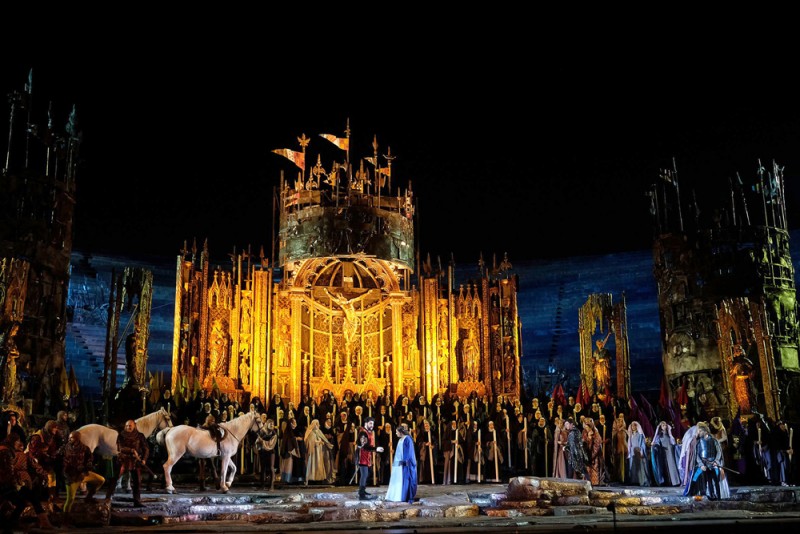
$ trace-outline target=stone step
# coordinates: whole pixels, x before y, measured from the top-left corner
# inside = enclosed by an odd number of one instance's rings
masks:
[[[552,479],[526,480],[511,482],[505,489],[500,485],[482,486],[420,487],[421,497],[413,504],[383,501],[386,486],[367,489],[378,498],[363,502],[356,498],[356,488],[281,486],[272,491],[256,490],[245,487],[234,488],[230,493],[196,492],[193,487],[182,486],[179,493],[171,495],[148,492],[143,493],[144,509],[134,508],[130,494],[117,494],[108,515],[104,517],[104,503],[84,504],[79,500],[76,506],[95,506],[93,521],[117,526],[142,526],[160,524],[177,524],[175,528],[181,529],[185,523],[232,521],[259,524],[301,525],[314,523],[318,529],[350,523],[353,528],[370,523],[436,524],[423,521],[463,521],[465,525],[474,521],[489,520],[527,521],[538,518],[555,520],[579,516],[590,516],[594,522],[627,517],[631,520],[709,513],[728,515],[736,513],[771,514],[800,511],[795,488],[755,487],[731,488],[731,499],[711,501],[705,498],[684,497],[680,488],[590,488],[584,482]],[[513,500],[521,495],[538,497],[525,500]]]

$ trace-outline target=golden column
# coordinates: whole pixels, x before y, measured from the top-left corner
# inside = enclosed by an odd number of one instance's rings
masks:
[[[404,364],[403,329],[404,327],[402,310],[405,298],[403,292],[395,292],[390,294],[389,299],[391,308],[392,320],[392,355],[390,375],[391,377],[391,390],[389,393],[393,400],[403,391],[403,376]]]
[[[424,318],[423,328],[424,344],[424,383],[423,390],[428,400],[432,399],[434,395],[438,393],[439,383],[439,367],[437,354],[438,350],[436,336],[438,324],[438,280],[434,278],[426,278],[423,283],[424,294],[423,298]]]
[[[289,292],[290,296],[291,316],[291,338],[290,373],[287,396],[291,399],[297,399],[301,398],[302,370],[303,365],[302,358],[302,308],[305,292],[304,288],[296,288],[292,287]]]
[[[455,295],[453,291],[454,267],[451,262],[448,268],[447,306],[448,312],[448,355],[450,370],[450,384],[455,384],[460,380],[456,352],[456,343],[458,339],[458,331],[455,301]]]
[[[271,285],[271,270],[265,270],[253,272],[254,283],[253,288],[253,327],[254,331],[253,342],[253,348],[251,358],[251,397],[256,396],[265,401],[270,397],[269,386],[271,352],[270,348],[271,318],[269,302],[269,289]]]
[[[177,256],[176,265],[176,275],[175,302],[173,318],[173,341],[172,364],[172,391],[176,393],[180,391],[181,386],[180,381],[182,377],[179,371],[181,355],[180,351],[181,347],[181,334],[182,322],[181,318],[183,294],[188,291],[188,274],[191,270],[189,269],[190,263],[183,261],[183,254]],[[184,274],[184,264],[186,263],[186,274]],[[194,384],[187,384],[190,389]],[[184,282],[184,275],[187,279]]]

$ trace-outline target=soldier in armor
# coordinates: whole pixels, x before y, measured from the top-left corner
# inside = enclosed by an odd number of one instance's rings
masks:
[[[707,496],[709,500],[716,500],[720,498],[720,486],[719,473],[722,462],[722,450],[718,441],[711,435],[709,427],[706,423],[701,422],[697,424],[698,430],[697,439],[695,447],[696,454],[695,467],[695,472],[693,478],[695,482],[696,491],[701,491]]]

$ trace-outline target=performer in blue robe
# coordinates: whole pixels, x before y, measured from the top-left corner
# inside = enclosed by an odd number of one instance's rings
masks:
[[[389,501],[413,503],[417,489],[417,464],[413,440],[408,434],[409,430],[407,424],[403,423],[397,427],[396,433],[399,439],[397,445],[388,489],[385,500]]]

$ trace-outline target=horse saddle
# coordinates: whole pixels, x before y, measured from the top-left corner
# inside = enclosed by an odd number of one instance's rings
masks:
[[[214,440],[218,443],[224,439],[225,435],[225,431],[222,427],[216,426],[212,426],[207,429]]]

